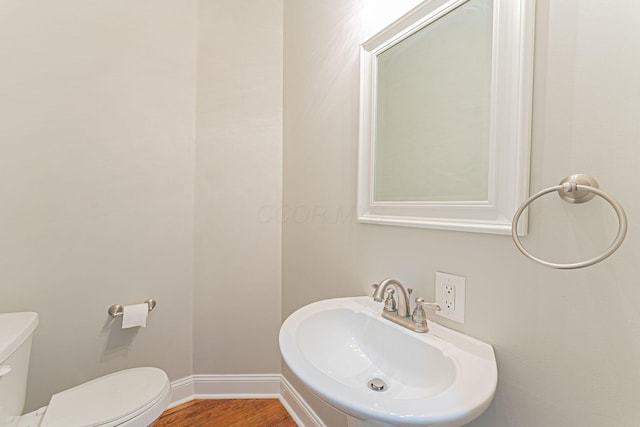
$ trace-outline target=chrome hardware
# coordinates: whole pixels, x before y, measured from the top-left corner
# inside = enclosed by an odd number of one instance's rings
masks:
[[[393,289],[389,289],[386,294],[387,296],[384,302],[384,310],[388,312],[393,312],[397,311],[397,305],[394,296],[395,291]]]
[[[586,186],[594,188],[599,188],[599,185],[595,178],[589,175],[581,174],[573,174],[562,179],[559,184],[563,188],[558,191],[559,196],[564,200],[570,203],[575,203],[577,204],[586,202],[594,198],[597,195],[585,189],[579,189],[578,185],[583,187]]]
[[[403,317],[407,317],[410,315],[409,308],[410,301],[408,292],[406,288],[397,280],[388,278],[382,281],[378,286],[375,291],[373,295],[373,299],[377,302],[383,302],[383,296],[386,292],[389,286],[393,286],[396,288],[398,296],[397,297],[397,305],[398,303],[397,311],[399,316]]]
[[[512,223],[512,237],[516,246],[526,257],[547,267],[561,269],[574,269],[581,268],[593,265],[605,259],[615,252],[621,245],[626,235],[627,229],[627,219],[625,211],[618,201],[600,189],[596,180],[592,176],[581,174],[575,174],[565,177],[558,185],[544,189],[533,195],[523,203],[514,215]],[[534,201],[544,195],[556,191],[562,199],[570,203],[583,203],[590,200],[597,195],[601,197],[611,205],[615,212],[618,218],[619,226],[617,234],[612,244],[600,255],[584,261],[564,264],[546,261],[534,256],[524,248],[517,233],[517,227],[520,217],[527,207]]]
[[[433,309],[435,311],[439,311],[441,310],[441,306],[437,303],[433,303],[425,302],[423,298],[416,298],[415,303],[416,301],[417,306],[420,307],[429,309]]]
[[[372,283],[371,288],[373,288],[373,293],[371,295],[373,298],[379,285],[377,284],[373,284]]]
[[[417,304],[412,314],[412,320],[414,323],[421,324],[423,323],[426,324],[427,318],[426,319],[426,314],[422,306],[418,305]]]
[[[410,295],[414,289],[407,289],[398,281],[394,279],[385,279],[377,286],[372,297],[377,302],[383,302],[383,295],[387,295],[384,301],[384,308],[382,313],[382,317],[393,322],[409,329],[415,332],[423,333],[428,332],[427,319],[423,307],[439,310],[440,305],[432,303],[427,303],[421,298],[416,299],[416,307],[412,314],[410,311]],[[393,297],[397,290],[397,307],[396,302]],[[387,290],[390,285],[396,288],[392,289]]]
[[[418,329],[428,332],[428,327],[426,313],[423,308],[432,309],[435,311],[440,311],[441,309],[440,305],[435,303],[429,303],[425,302],[423,298],[415,298],[416,306],[412,314],[412,320]]]
[[[123,314],[124,307],[121,305],[116,305],[118,304],[114,305],[113,305],[108,308],[108,313],[111,317],[116,318],[122,316]],[[152,299],[148,299],[143,302],[148,305],[148,309],[150,313],[154,308],[155,308],[157,304],[156,300]]]
[[[386,384],[382,379],[378,378],[374,378],[370,380],[369,379],[368,386],[371,390],[378,391],[384,391],[388,388]]]

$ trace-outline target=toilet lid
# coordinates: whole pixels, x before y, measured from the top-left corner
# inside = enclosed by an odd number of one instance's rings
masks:
[[[168,391],[170,384],[166,373],[158,368],[148,367],[143,367],[121,371],[98,378],[52,396],[42,421],[41,427],[97,426],[116,426],[142,413],[152,406]]]

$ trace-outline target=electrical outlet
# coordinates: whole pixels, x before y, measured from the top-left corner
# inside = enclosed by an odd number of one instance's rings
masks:
[[[450,314],[455,311],[455,286],[448,284],[444,284],[443,308],[446,313]]]
[[[464,323],[465,299],[465,289],[466,281],[465,277],[439,272],[435,272],[435,289],[436,303],[440,305],[441,311],[435,311],[436,315],[450,319],[460,323]]]

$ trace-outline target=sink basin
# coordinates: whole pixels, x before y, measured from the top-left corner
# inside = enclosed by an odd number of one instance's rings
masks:
[[[490,345],[432,322],[428,333],[421,334],[410,331],[381,317],[382,305],[374,302],[369,296],[325,300],[310,304],[293,313],[282,325],[279,338],[281,353],[288,366],[316,395],[330,405],[349,416],[349,426],[461,426],[476,418],[487,408],[493,397],[497,383],[497,368],[493,350]]]

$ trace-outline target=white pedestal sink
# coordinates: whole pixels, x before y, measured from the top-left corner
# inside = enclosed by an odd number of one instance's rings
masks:
[[[421,334],[410,331],[381,317],[382,306],[368,297],[354,297],[320,301],[306,306],[293,313],[282,325],[279,339],[282,356],[289,367],[316,395],[333,407],[349,416],[349,425],[353,427],[378,426],[461,426],[478,417],[490,404],[497,385],[497,369],[493,348],[489,345],[430,321],[428,334]]]

